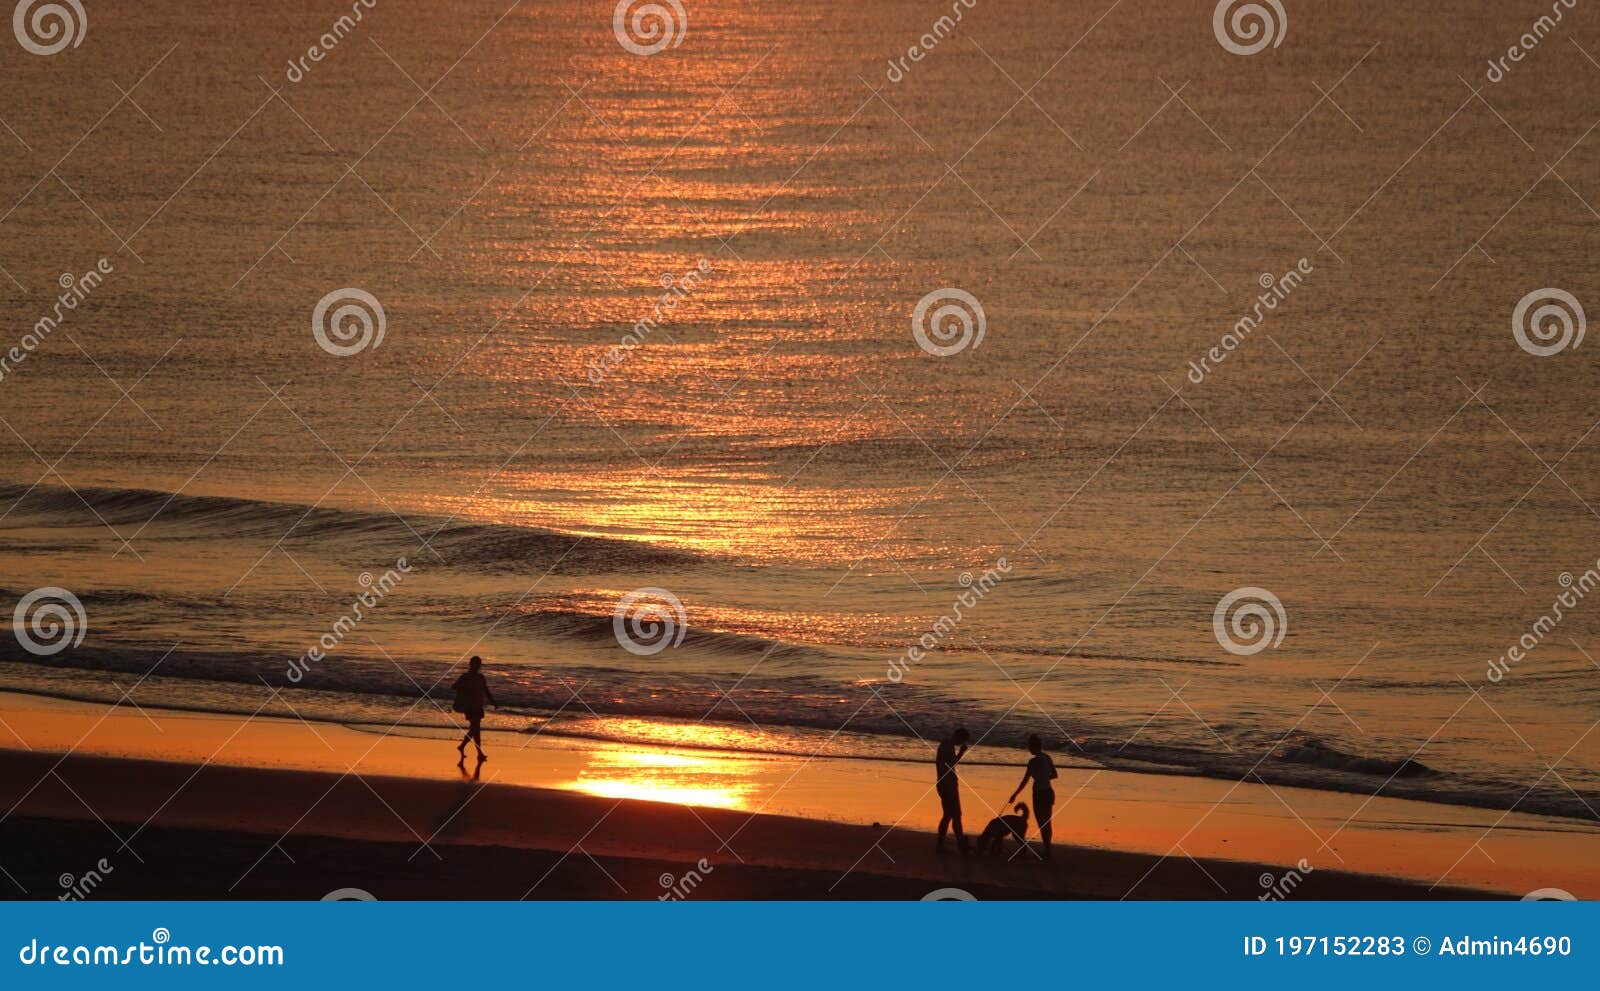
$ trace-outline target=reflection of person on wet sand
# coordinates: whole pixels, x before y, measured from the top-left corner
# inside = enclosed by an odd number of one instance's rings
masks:
[[[969,735],[965,728],[957,728],[949,739],[940,742],[936,754],[936,790],[940,798],[942,814],[938,829],[936,854],[945,853],[945,837],[948,829],[953,826],[959,852],[965,857],[970,850],[962,829],[959,784],[955,766],[967,751]]]
[[[470,659],[469,670],[457,679],[453,686],[455,696],[453,708],[467,719],[468,727],[458,747],[464,765],[466,744],[470,741],[475,744],[477,758],[480,764],[487,759],[481,744],[481,723],[484,713],[485,702],[498,706],[481,671],[482,657],[474,656]]]

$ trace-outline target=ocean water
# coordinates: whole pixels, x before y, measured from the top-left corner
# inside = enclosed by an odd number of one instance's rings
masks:
[[[68,590],[82,606],[81,641],[47,656],[6,644],[0,687],[153,704],[443,725],[451,666],[482,653],[508,706],[492,725],[723,747],[925,758],[929,740],[961,721],[1001,760],[1034,730],[1073,762],[1284,782],[1596,818],[1600,603],[1582,600],[1600,553],[1593,345],[1533,355],[1512,331],[1520,300],[1551,288],[1598,307],[1600,13],[1578,6],[1497,82],[1485,73],[1543,10],[1459,1],[1412,10],[1364,0],[1293,6],[1264,51],[1238,56],[1218,42],[1209,5],[694,2],[672,17],[668,47],[644,56],[619,43],[611,4],[379,1],[322,45],[349,5],[302,2],[212,9],[161,1],[92,11],[80,43],[48,57],[1,45],[0,310],[9,348],[55,310],[64,272],[90,287],[0,378],[0,593],[9,604],[42,587]],[[667,605],[664,649],[632,652],[618,642],[617,605],[641,587]],[[368,339],[312,330],[321,301],[366,292],[384,312]],[[966,336],[913,333],[920,302],[959,288],[983,310]],[[1239,589],[1267,609],[1219,637],[1217,606]],[[1490,671],[1525,636],[1537,646]]]

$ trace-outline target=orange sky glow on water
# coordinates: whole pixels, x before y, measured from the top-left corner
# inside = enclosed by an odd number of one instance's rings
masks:
[[[124,709],[305,721],[329,741],[245,730],[260,765],[309,768],[388,728],[370,760],[386,774],[452,779],[455,679],[475,655],[496,698],[483,723],[501,748],[528,746],[484,773],[591,796],[934,828],[930,755],[958,725],[973,731],[973,808],[999,807],[1035,733],[1082,798],[1061,832],[1087,844],[1237,856],[1235,842],[1297,861],[1306,845],[1342,868],[1520,882],[1600,856],[1600,430],[1595,424],[1600,347],[1577,345],[1600,306],[1600,135],[1593,119],[1600,3],[1572,6],[1552,41],[1486,79],[1484,58],[1527,30],[1514,4],[1452,0],[1424,13],[1381,0],[1303,3],[1260,51],[1224,40],[1207,4],[968,3],[921,59],[895,61],[929,32],[933,0],[684,3],[675,43],[642,54],[594,0],[377,2],[326,59],[293,63],[328,26],[314,4],[141,2],[95,5],[85,41],[51,56],[7,46],[0,149],[0,607],[16,620],[0,654],[0,718],[31,745],[71,746],[27,696],[118,708],[95,740],[103,753],[203,760],[217,725],[172,715],[183,731],[147,733]],[[34,642],[28,609],[68,630],[57,650]]]

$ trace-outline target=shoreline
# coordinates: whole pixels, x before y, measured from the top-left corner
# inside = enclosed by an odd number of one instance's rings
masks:
[[[1148,753],[1138,744],[1115,747],[1091,741],[1088,749],[1056,751],[1057,765],[1091,768],[1107,774],[1209,779],[1226,787],[1244,777],[1269,787],[1352,796],[1359,802],[1374,794],[1409,802],[1465,809],[1495,817],[1508,809],[1537,817],[1566,821],[1579,826],[1599,825],[1588,799],[1568,787],[1560,799],[1509,781],[1459,780],[1449,776],[1435,777],[1413,759],[1391,762],[1328,750],[1323,764],[1239,760],[1236,755],[1217,755],[1208,763],[1174,763],[1168,753]],[[678,746],[758,759],[777,758],[809,759],[821,751],[807,751],[812,736],[830,743],[839,735],[916,747],[910,737],[884,737],[873,731],[826,735],[820,728],[799,722],[761,727],[760,734],[794,734],[784,742],[761,740],[738,724],[694,720],[672,713],[613,711],[602,703],[599,708],[529,708],[512,703],[487,715],[484,732],[531,733],[573,741],[578,745],[655,748]],[[6,666],[17,662],[0,660],[0,697],[11,695],[95,706],[117,701],[111,690],[93,691],[93,682],[77,687],[33,688],[4,677]],[[184,703],[130,701],[149,709],[228,718],[249,718],[261,713],[256,701],[274,697],[258,686],[253,696]],[[370,723],[343,713],[319,711],[317,704],[296,697],[297,706],[283,702],[270,708],[270,714],[328,726],[386,726],[388,716],[373,712]],[[896,753],[856,752],[847,746],[827,748],[830,756],[919,767],[925,759]],[[441,720],[407,719],[406,732],[448,734],[456,716],[443,709],[446,699],[432,698]],[[968,759],[964,766],[1012,767],[1013,752],[990,743],[979,748],[983,753]],[[631,727],[621,734],[573,725],[595,721]],[[225,680],[202,684],[249,689],[253,683]],[[745,737],[731,742],[723,738],[730,730]],[[1370,764],[1357,770],[1340,764]],[[404,698],[384,696],[401,704]],[[538,728],[513,729],[512,724]]]
[[[286,845],[322,836],[340,850],[333,863],[367,864],[376,874],[433,858],[426,847],[498,849],[522,867],[591,857],[642,878],[638,864],[669,864],[677,877],[703,859],[719,866],[732,897],[905,897],[909,887],[983,887],[995,897],[1186,898],[1512,897],[1553,885],[1587,898],[1600,893],[1600,831],[1558,820],[1247,783],[1065,767],[1058,785],[1056,860],[1048,867],[1026,854],[1007,864],[934,857],[930,831],[939,818],[926,767],[834,757],[804,760],[681,747],[645,747],[517,733],[485,733],[490,759],[477,782],[465,779],[452,757],[454,736],[366,727],[57,701],[0,693],[0,713],[15,749],[0,750],[0,832],[8,849],[49,851],[33,878],[79,872],[131,837],[191,835],[193,849],[213,851],[194,868],[203,878],[248,875],[244,852],[293,868],[271,841],[284,834]],[[1016,782],[1016,767],[971,766],[962,771],[967,833],[974,837]],[[103,842],[77,846],[26,822],[88,823]],[[404,897],[477,897],[442,882],[417,875]],[[573,878],[557,887],[575,897],[603,897]],[[513,898],[487,867],[480,889]],[[780,883],[750,874],[757,869],[799,872]],[[268,888],[261,897],[321,897]],[[657,896],[631,884],[627,897]],[[410,844],[397,861],[392,844]]]

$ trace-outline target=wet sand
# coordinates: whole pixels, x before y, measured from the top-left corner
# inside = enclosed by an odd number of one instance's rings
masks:
[[[0,837],[11,897],[58,897],[63,876],[80,878],[104,859],[113,869],[91,897],[318,898],[339,888],[360,888],[380,898],[694,898],[919,898],[940,888],[960,888],[978,897],[1189,898],[1389,898],[1515,895],[1543,886],[1593,893],[1592,830],[1515,815],[1478,843],[1500,814],[1373,798],[1356,821],[1332,835],[1353,797],[1195,779],[1069,769],[1060,781],[1056,857],[1045,865],[1028,850],[1009,860],[935,856],[928,829],[937,819],[933,795],[906,764],[833,759],[761,758],[680,749],[652,750],[529,734],[491,734],[479,781],[466,777],[446,739],[291,720],[163,711],[3,696],[0,711],[12,749],[0,750]],[[976,833],[1015,782],[1012,768],[971,766],[965,774],[969,833]],[[1551,872],[1508,849],[1520,839],[1550,856],[1559,846],[1575,857]],[[1489,883],[1483,864],[1501,872]]]

